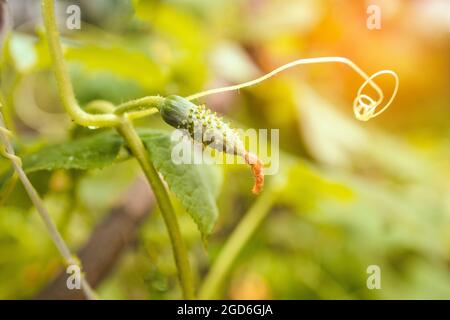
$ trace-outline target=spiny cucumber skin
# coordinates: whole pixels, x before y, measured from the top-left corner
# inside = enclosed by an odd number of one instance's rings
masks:
[[[199,104],[199,106],[180,96],[168,96],[160,110],[161,115],[164,121],[175,128],[187,130],[190,136],[193,140],[220,151],[237,155],[243,156],[246,152],[242,141],[234,129],[233,129],[219,117],[204,106]]]
[[[170,125],[175,128],[181,128],[182,123],[188,119],[189,111],[190,110],[196,107],[196,105],[186,99],[179,96],[172,95],[167,97],[164,102],[160,109],[160,113],[164,121]]]

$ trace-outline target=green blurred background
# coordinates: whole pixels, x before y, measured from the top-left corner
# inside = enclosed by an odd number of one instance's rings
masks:
[[[269,214],[241,253],[221,291],[221,299],[450,299],[450,13],[448,1],[220,0],[176,0],[166,1],[88,0],[82,1],[57,1],[65,54],[78,99],[82,105],[94,99],[105,99],[117,103],[147,95],[188,95],[208,88],[233,84],[251,79],[295,59],[325,56],[343,56],[352,60],[369,74],[385,68],[395,70],[400,78],[400,90],[392,106],[383,114],[368,123],[354,120],[351,105],[362,79],[346,66],[331,64],[298,67],[252,88],[210,97],[205,102],[240,128],[272,128],[280,130],[280,173],[266,177],[267,188],[259,197],[270,199]],[[50,66],[40,15],[39,1],[10,1],[15,24],[7,53],[7,63],[3,67],[2,93],[7,101],[4,112],[9,127],[16,133],[16,150],[26,155],[46,143],[70,139],[76,130],[61,107]],[[108,217],[113,207],[133,183],[139,170],[132,160],[105,169],[86,172],[59,171],[35,174],[31,177],[71,247],[77,250],[87,242],[96,225]],[[2,192],[0,212],[0,299],[34,298],[60,271],[61,261],[42,224],[22,189],[17,186],[6,198]],[[168,236],[157,209],[142,222],[132,243],[121,251],[97,287],[100,297],[113,299],[172,299],[180,297]],[[198,283],[202,279],[232,231],[256,199],[250,192],[253,180],[246,166],[222,166],[223,181],[218,201],[220,217],[206,249],[195,225],[178,204],[181,225]],[[65,8],[71,4],[80,5],[83,20],[79,31],[64,28]],[[366,8],[371,4],[380,5],[382,15],[382,30],[368,30]],[[381,268],[381,290],[369,290],[366,285],[367,267],[375,264]],[[140,121],[141,126],[167,128],[157,115]],[[377,81],[387,94],[392,90],[392,79],[380,77]],[[7,170],[9,162],[1,158],[0,170]]]

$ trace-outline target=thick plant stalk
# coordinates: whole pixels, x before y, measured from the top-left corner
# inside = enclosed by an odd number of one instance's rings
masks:
[[[228,239],[221,251],[219,255],[214,262],[202,284],[198,294],[199,299],[213,299],[217,298],[219,290],[235,261],[245,245],[260,225],[261,223],[267,215],[274,202],[274,195],[272,190],[267,190],[263,192],[250,209]]]
[[[109,127],[116,126],[120,123],[120,119],[113,114],[90,114],[84,111],[77,103],[72,85],[65,65],[56,22],[54,8],[54,0],[42,0],[42,11],[47,37],[49,47],[56,79],[63,105],[66,111],[76,123],[83,126],[104,127]]]
[[[126,115],[110,113],[106,114],[90,114],[81,109],[76,100],[72,85],[66,69],[63,57],[63,53],[56,24],[54,8],[54,0],[42,0],[42,11],[51,55],[56,78],[61,99],[66,111],[76,123],[83,126],[96,127],[115,127],[124,138],[137,159],[154,191],[158,204],[160,208],[170,235],[172,247],[183,291],[183,295],[185,299],[193,299],[194,295],[193,282],[190,269],[187,252],[180,232],[176,216],[173,209],[168,193],[155,169],[151,163],[146,150],[128,119]],[[142,112],[149,112],[145,110]]]
[[[11,160],[13,167],[24,187],[28,195],[44,223],[51,238],[67,266],[72,265],[79,265],[81,270],[80,264],[76,257],[72,255],[67,245],[58,231],[50,216],[50,215],[38,193],[29,180],[22,168],[20,158],[16,156],[9,138],[9,131],[5,127],[2,113],[0,111],[0,135],[4,148],[3,155]],[[81,287],[87,299],[91,300],[96,299],[96,295],[87,281],[83,273],[81,273]]]
[[[168,230],[172,245],[173,253],[177,267],[180,281],[185,299],[194,299],[194,290],[193,279],[186,249],[179,227],[177,218],[166,189],[156,170],[151,162],[147,151],[137,133],[132,125],[130,120],[125,117],[123,123],[118,130],[124,138],[133,155],[137,159],[145,174],[152,188],[159,205],[162,215]]]

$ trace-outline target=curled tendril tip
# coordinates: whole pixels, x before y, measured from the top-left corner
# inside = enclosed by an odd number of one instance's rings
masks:
[[[207,96],[232,91],[238,91],[243,88],[258,84],[286,70],[299,65],[323,63],[342,63],[349,66],[366,80],[361,85],[353,102],[353,111],[356,118],[361,121],[367,121],[381,114],[391,105],[397,93],[399,85],[399,77],[393,70],[381,70],[369,76],[351,60],[341,57],[322,57],[315,58],[301,59],[285,64],[258,78],[250,81],[235,85],[207,90],[184,98],[176,96],[168,97],[160,109],[163,119],[174,127],[187,129],[191,137],[195,140],[196,133],[200,131],[201,142],[206,146],[230,153],[230,149],[235,154],[243,157],[246,163],[251,166],[255,181],[252,191],[255,194],[261,192],[264,182],[263,164],[257,156],[245,150],[243,143],[231,128],[218,117],[203,106],[198,106],[190,101]],[[382,75],[391,75],[395,81],[395,85],[389,100],[385,102],[384,93],[373,79]],[[378,93],[378,99],[373,98],[363,91],[369,85]]]

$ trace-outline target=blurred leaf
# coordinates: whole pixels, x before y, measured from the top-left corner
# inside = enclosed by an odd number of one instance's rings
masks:
[[[334,106],[310,87],[306,85],[299,85],[296,96],[297,105],[302,133],[304,137],[306,145],[313,157],[322,163],[334,166],[348,166],[351,162],[351,155],[368,144],[369,139],[366,131],[360,126],[355,125],[355,121],[349,120],[353,113],[350,107],[348,109],[348,118],[338,112]]]
[[[30,297],[52,275],[51,264],[55,262],[57,267],[60,262],[58,258],[55,261],[56,251],[47,234],[44,226],[39,220],[38,215],[31,215],[19,208],[14,206],[4,206],[0,208],[0,245],[2,249],[0,252],[0,299],[11,299],[18,296],[22,297],[26,296]]]
[[[283,190],[280,194],[280,201],[290,205],[297,209],[296,211],[301,212],[308,210],[314,209],[317,205],[330,199],[345,201],[350,200],[353,196],[352,190],[343,183],[336,182],[328,178],[322,173],[313,169],[313,168],[305,163],[299,162],[290,168],[286,172],[287,177],[284,183]]]
[[[131,79],[135,81],[147,90],[159,90],[165,81],[162,71],[156,63],[152,61],[150,56],[143,52],[132,50],[127,48],[117,47],[110,47],[106,48],[101,46],[90,45],[79,47],[68,47],[65,56],[68,61],[80,63],[90,72],[94,71],[109,72],[126,79]]]
[[[132,79],[125,79],[120,77],[109,71],[92,73],[81,66],[77,64],[71,64],[70,73],[77,99],[80,103],[82,105],[94,100],[106,100],[116,104],[133,99],[133,98],[146,95],[146,91],[139,83]]]
[[[215,48],[212,50],[211,55],[212,67],[217,75],[231,83],[238,83],[247,81],[248,79],[255,78],[260,75],[259,71],[257,67],[250,57],[241,46],[236,43],[229,41],[224,41],[217,44]]]
[[[184,11],[181,6],[163,2],[140,1],[136,6],[136,17],[144,23],[149,25],[154,32],[151,41],[151,45],[152,51],[159,64],[165,66],[171,79],[175,83],[170,87],[171,91],[181,95],[188,94],[195,90],[200,90],[204,83],[206,76],[207,69],[206,67],[209,36],[203,27],[200,20]]]
[[[374,175],[388,175],[393,179],[406,181],[427,179],[435,175],[421,155],[407,145],[397,137],[380,132],[364,123],[352,118],[354,116],[349,105],[347,108],[349,113],[343,114],[336,110],[337,106],[334,106],[311,88],[305,85],[299,85],[296,97],[302,133],[306,146],[315,159],[321,163],[336,167],[348,169],[357,168],[361,171],[370,171]]]

